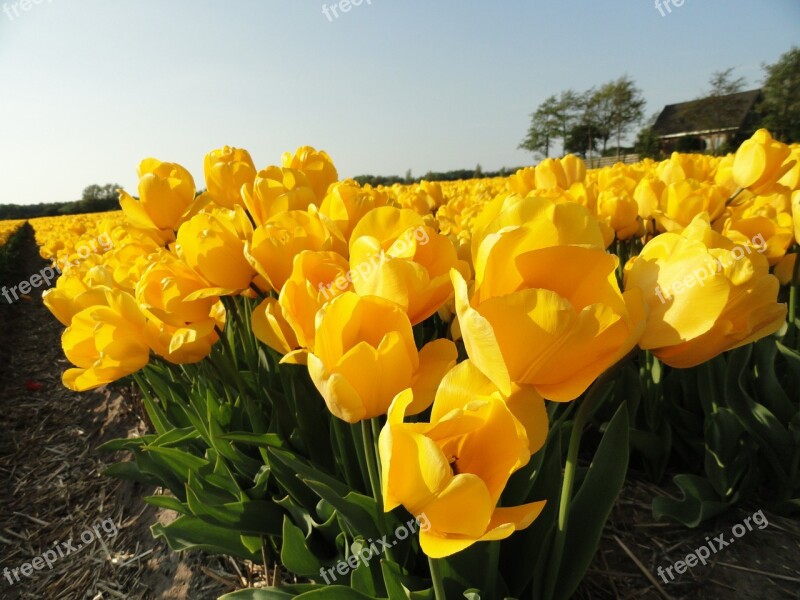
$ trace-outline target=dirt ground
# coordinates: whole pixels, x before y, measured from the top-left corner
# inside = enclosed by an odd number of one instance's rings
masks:
[[[100,473],[119,457],[96,452],[97,446],[110,439],[141,433],[146,429],[131,394],[119,389],[81,394],[72,393],[60,384],[60,375],[67,366],[58,341],[63,327],[48,313],[37,296],[8,305],[0,303],[0,573],[0,597],[4,600],[31,599],[84,600],[122,599],[212,600],[258,576],[257,567],[227,558],[209,557],[200,553],[177,555],[151,536],[149,526],[157,520],[166,521],[175,516],[145,505],[141,498],[154,492],[141,486],[104,477]],[[758,506],[734,510],[722,518],[694,531],[653,520],[648,503],[661,491],[633,471],[605,530],[599,553],[575,598],[596,600],[617,599],[800,599],[800,522],[766,514],[769,526],[751,531],[711,557],[708,566],[696,566],[665,585],[656,570],[668,567],[722,532],[729,538],[732,527],[758,510]],[[116,536],[100,528],[92,541],[30,576],[10,584],[2,569],[14,570],[48,550],[80,535],[112,518]],[[38,256],[30,230],[23,255],[11,280],[15,283],[40,270],[45,264]]]

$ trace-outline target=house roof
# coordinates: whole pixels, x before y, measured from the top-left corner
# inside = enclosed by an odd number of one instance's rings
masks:
[[[661,137],[676,137],[693,134],[736,130],[742,127],[761,95],[761,90],[757,89],[723,96],[712,97],[669,105],[665,106],[651,129]]]

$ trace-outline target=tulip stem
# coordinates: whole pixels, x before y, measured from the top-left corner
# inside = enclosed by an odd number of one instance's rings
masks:
[[[428,557],[428,562],[436,600],[446,600],[446,597],[440,570],[439,568],[438,559]]]
[[[377,463],[375,451],[375,444],[372,430],[370,420],[361,420],[361,426],[365,457],[369,476],[372,493],[378,507],[379,514],[383,513],[383,506],[381,490],[381,483]]]
[[[789,341],[793,346],[797,346],[798,339],[797,313],[798,295],[798,287],[800,287],[798,280],[800,276],[800,245],[796,245],[796,249],[792,277],[790,282],[789,303],[788,319],[789,319]]]
[[[726,206],[730,206],[733,201],[743,192],[745,188],[739,187],[729,198],[726,202]]]
[[[361,420],[361,427],[365,457],[373,497],[376,503],[376,511],[379,524],[381,529],[381,533],[388,533],[384,513],[384,505],[382,497],[381,480],[377,457],[377,449],[373,433],[373,423],[377,419]],[[393,554],[389,548],[386,548],[386,555],[389,560],[394,562]],[[377,428],[377,423],[374,424]]]
[[[577,468],[578,455],[582,436],[586,423],[600,401],[606,397],[605,391],[606,385],[613,378],[617,371],[617,367],[625,361],[623,360],[603,374],[592,386],[587,395],[580,403],[572,428],[564,472],[560,497],[558,519],[548,577],[546,584],[546,598],[552,598],[558,581],[562,558],[566,542],[567,528],[570,507]]]

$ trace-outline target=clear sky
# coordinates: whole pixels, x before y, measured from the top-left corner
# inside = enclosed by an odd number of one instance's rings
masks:
[[[527,129],[530,114],[545,97],[567,88],[582,90],[628,73],[645,93],[648,116],[667,104],[699,96],[713,71],[731,67],[753,87],[760,85],[762,62],[772,62],[800,40],[800,0],[686,0],[663,17],[650,0],[372,0],[328,20],[320,0],[47,0],[0,1],[0,153],[0,204],[78,200],[85,185],[116,182],[135,192],[137,163],[148,155],[185,165],[202,188],[202,158],[207,151],[226,144],[247,148],[260,168],[279,163],[281,153],[305,144],[328,150],[343,177],[366,173],[386,175],[471,168],[480,163],[485,170],[529,164],[532,157],[516,148]]]

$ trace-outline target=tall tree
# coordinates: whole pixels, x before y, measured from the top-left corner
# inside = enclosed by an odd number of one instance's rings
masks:
[[[600,125],[598,125],[597,108],[594,101],[596,92],[595,88],[590,88],[579,96],[576,103],[577,111],[575,123],[568,134],[565,144],[565,151],[581,154],[584,158],[590,157],[599,138]]]
[[[572,90],[564,90],[558,96],[552,95],[546,99],[531,116],[531,123],[526,137],[519,147],[537,154],[542,154],[547,158],[556,140],[561,140],[564,146],[571,129],[576,121],[580,104],[580,95]]]
[[[610,111],[610,129],[616,134],[617,158],[620,158],[621,138],[629,132],[632,127],[641,121],[644,115],[644,107],[646,103],[640,89],[636,87],[635,82],[626,75],[602,87],[608,86],[606,93],[609,97]]]
[[[699,98],[695,100],[699,117],[699,124],[701,129],[712,131],[728,127],[734,127],[738,125],[735,121],[741,110],[738,104],[729,100],[728,96],[743,91],[746,80],[740,77],[736,78],[733,77],[734,68],[729,68],[712,73],[708,83],[708,87]],[[717,136],[710,149],[715,155],[724,150],[726,146],[723,142],[725,138],[721,136]]]
[[[743,91],[745,83],[744,78],[733,78],[733,68],[730,68],[714,72],[709,81],[709,89],[703,97],[716,97],[728,95]]]
[[[556,96],[550,96],[541,104],[531,116],[531,123],[525,139],[520,143],[519,148],[527,150],[536,155],[539,154],[549,157],[551,145],[553,144],[554,139],[558,137],[560,129],[560,125],[556,116],[557,110],[558,100]]]
[[[589,102],[595,118],[594,121],[596,125],[596,139],[599,139],[602,145],[601,155],[605,155],[608,141],[612,135],[613,129],[613,118],[614,108],[613,104],[614,88],[613,83],[608,83],[603,85],[592,93]]]
[[[764,98],[760,108],[763,116],[763,125],[768,128],[775,137],[787,143],[800,142],[800,48],[793,47],[781,56],[777,62],[771,65],[764,65],[766,75],[763,85],[763,94]]]

